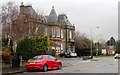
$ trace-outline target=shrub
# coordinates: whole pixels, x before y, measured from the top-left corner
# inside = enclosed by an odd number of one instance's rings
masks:
[[[6,49],[8,48],[3,48],[2,51],[2,59],[4,63],[10,63],[12,58],[10,54],[11,54],[10,50]]]
[[[49,41],[48,37],[45,37],[41,36],[43,37],[39,36],[33,36],[35,37],[27,38],[24,39],[19,42],[18,41],[17,50],[17,55],[23,55],[21,56],[25,58],[23,59],[27,59],[31,58],[36,55],[42,54],[46,54],[48,50],[49,46]]]

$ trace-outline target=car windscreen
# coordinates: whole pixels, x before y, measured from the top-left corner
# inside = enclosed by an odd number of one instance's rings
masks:
[[[42,56],[35,56],[35,57],[30,60],[38,60],[42,59]]]

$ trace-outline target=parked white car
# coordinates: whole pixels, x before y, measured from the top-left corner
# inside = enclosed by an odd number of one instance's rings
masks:
[[[120,54],[115,54],[114,58],[116,59],[120,59]]]
[[[77,53],[70,53],[70,57],[77,57]]]

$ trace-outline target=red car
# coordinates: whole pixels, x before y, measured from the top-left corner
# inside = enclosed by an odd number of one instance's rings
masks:
[[[39,56],[35,56],[34,58],[28,60],[26,66],[26,70],[28,71],[33,70],[37,70],[37,69],[41,70],[45,72],[49,69],[61,69],[62,67],[62,62],[56,58],[50,55],[37,55]]]

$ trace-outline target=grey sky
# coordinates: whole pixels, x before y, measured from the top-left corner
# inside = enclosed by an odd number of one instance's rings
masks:
[[[71,23],[75,25],[76,26],[76,30],[81,31],[79,32],[84,33],[90,36],[91,26],[92,28],[92,35],[94,40],[98,39],[103,38],[106,40],[107,40],[112,36],[116,39],[118,39],[118,1],[120,1],[120,0],[30,0],[32,1],[24,0],[10,0],[11,1],[15,1],[16,3],[16,4],[20,5],[21,2],[24,2],[24,4],[32,4],[33,8],[38,12],[43,12],[43,15],[48,15],[50,12],[52,8],[52,6],[54,6],[57,13],[58,14],[62,13],[66,13]],[[5,0],[4,3],[8,1],[8,0]],[[96,28],[98,26],[101,28]],[[99,36],[102,35],[104,36]]]

